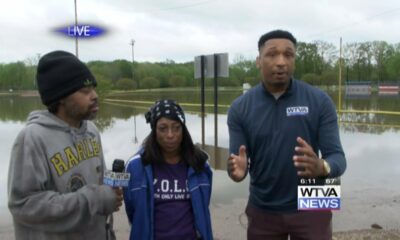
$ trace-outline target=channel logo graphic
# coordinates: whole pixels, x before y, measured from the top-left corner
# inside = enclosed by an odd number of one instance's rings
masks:
[[[99,26],[94,25],[90,24],[82,24],[80,25],[71,25],[59,27],[54,29],[53,31],[57,33],[59,33],[65,36],[73,38],[91,38],[98,37],[104,35],[107,31],[106,29]]]
[[[110,170],[106,170],[104,173],[103,182],[106,186],[107,185],[114,187],[127,187],[129,183],[130,175],[130,173],[122,172],[114,172]]]
[[[310,179],[300,178],[298,186],[298,210],[340,210],[341,206],[341,195],[340,178],[332,178],[322,179],[308,178]]]
[[[309,112],[309,110],[307,106],[296,106],[294,107],[288,107],[286,110],[286,112],[288,117],[291,116],[296,116],[307,115]]]

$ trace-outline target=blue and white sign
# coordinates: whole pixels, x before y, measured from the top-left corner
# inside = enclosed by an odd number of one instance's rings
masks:
[[[127,187],[129,183],[130,175],[130,173],[121,172],[123,173],[115,172],[110,171],[112,170],[106,170],[104,173],[103,183],[106,185],[108,185],[114,187]]]

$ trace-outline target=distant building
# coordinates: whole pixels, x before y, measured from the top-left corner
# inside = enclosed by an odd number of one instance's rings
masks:
[[[391,96],[395,95],[399,95],[399,91],[400,89],[399,85],[393,85],[395,84],[390,85],[386,84],[382,84],[378,86],[378,95],[389,95]]]
[[[366,82],[346,82],[345,89],[345,95],[349,97],[356,96],[356,97],[358,96],[362,97],[363,96],[370,96],[371,94],[371,82],[370,82],[364,81]]]

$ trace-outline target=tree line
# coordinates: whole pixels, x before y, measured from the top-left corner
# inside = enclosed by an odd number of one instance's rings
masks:
[[[344,44],[342,58],[339,60],[339,49],[331,43],[323,41],[315,41],[310,43],[301,42],[297,44],[295,77],[314,85],[324,85],[329,86],[336,85],[338,81],[339,63],[342,62],[342,80],[347,81],[367,81],[372,83],[395,82],[400,82],[400,43],[390,44],[384,41],[357,42]],[[91,61],[87,64],[99,82],[98,88],[105,90],[126,90],[175,87],[194,87],[199,85],[199,81],[194,79],[194,62],[178,63],[168,59],[163,62],[131,62],[126,60],[104,61]],[[0,64],[0,90],[32,90],[36,88],[35,76],[39,55],[22,61]],[[241,55],[235,56],[229,67],[229,78],[219,78],[219,86],[239,87],[244,83],[257,84],[260,80],[260,74],[256,66],[255,59],[247,59]],[[206,79],[206,86],[211,86],[214,79]]]

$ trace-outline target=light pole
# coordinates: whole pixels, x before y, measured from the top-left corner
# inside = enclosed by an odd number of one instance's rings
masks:
[[[136,111],[134,114],[134,143],[137,144],[138,142],[137,134],[136,129]]]
[[[77,0],[74,0],[75,14],[75,28],[76,28],[78,24],[77,15]],[[78,59],[78,38],[79,37],[75,36],[75,48],[76,56]]]
[[[130,44],[132,47],[132,79],[134,83],[134,47],[135,41],[136,40],[132,39]],[[139,89],[139,81],[137,81],[137,89]]]
[[[130,44],[132,47],[132,78],[134,84],[134,47],[135,41],[136,40],[132,39]],[[134,114],[134,143],[137,144],[138,142],[138,140],[136,130],[136,111]],[[139,81],[137,84],[137,90],[139,87]]]

